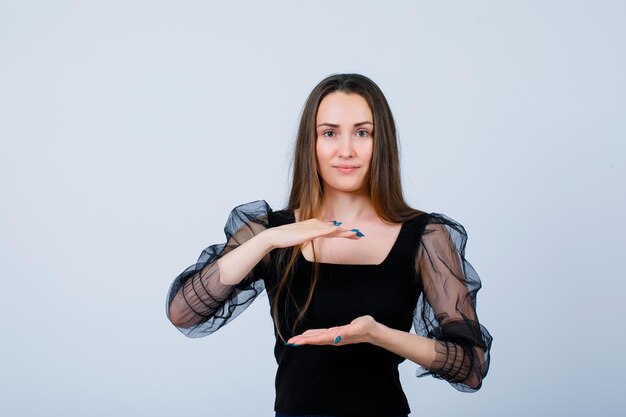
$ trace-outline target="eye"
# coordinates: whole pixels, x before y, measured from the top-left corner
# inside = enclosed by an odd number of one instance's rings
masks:
[[[356,132],[356,136],[361,137],[368,137],[370,135],[368,131],[364,129],[361,129]]]
[[[327,137],[329,137],[330,138],[335,136],[335,132],[331,131],[326,131],[322,133],[322,136]]]

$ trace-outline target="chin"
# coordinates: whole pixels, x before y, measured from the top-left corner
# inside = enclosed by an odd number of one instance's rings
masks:
[[[352,193],[363,191],[367,188],[362,182],[358,183],[352,183],[350,184],[338,182],[336,183],[325,183],[325,187],[332,189],[339,192]]]

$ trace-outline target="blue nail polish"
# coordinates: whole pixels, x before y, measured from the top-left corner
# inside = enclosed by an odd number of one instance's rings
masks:
[[[334,341],[335,344],[337,344],[342,340],[341,336],[337,336]]]
[[[339,226],[343,223],[336,220],[332,220],[333,225],[335,226]]]
[[[289,346],[294,347],[299,345],[296,344],[285,342],[285,346]]]
[[[351,231],[356,232],[356,236],[359,237],[365,237],[365,236],[362,232],[361,233],[359,229],[351,229]]]

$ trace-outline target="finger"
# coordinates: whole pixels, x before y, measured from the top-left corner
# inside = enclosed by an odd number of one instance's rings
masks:
[[[288,342],[296,344],[304,343],[312,342],[310,341],[317,342],[327,340],[330,338],[327,336],[333,332],[329,329],[312,329],[308,330],[301,334],[290,338]]]
[[[347,341],[346,337],[350,332],[350,325],[346,325],[327,329],[313,329],[306,331],[300,335],[292,337],[288,342],[289,345],[332,345],[349,344],[350,342],[346,343]]]
[[[320,226],[316,226],[312,228],[308,227],[302,230],[303,238],[301,244],[305,245],[310,243],[314,239],[322,237],[328,237],[333,234],[337,232],[338,226],[334,226],[330,224],[323,224]]]
[[[326,332],[329,330],[327,329],[310,329],[301,334],[301,336],[310,336],[315,335]]]
[[[322,333],[305,336],[304,335],[294,339],[292,342],[296,345],[338,345],[344,341],[345,341],[342,336],[336,333],[326,332]]]
[[[354,229],[350,229],[350,231],[355,233],[357,237],[359,237],[361,238],[366,236],[358,229],[356,228],[352,228]]]
[[[352,239],[357,240],[362,238],[365,237],[365,233],[364,235],[359,229],[347,229],[339,227],[333,235],[332,235],[326,237],[338,237]]]
[[[302,335],[293,338],[288,341],[289,344],[297,346],[306,345],[329,345],[334,343],[334,339],[331,335],[327,334],[317,334],[311,335],[306,336]]]
[[[331,223],[325,223],[321,224],[322,227],[315,230],[316,236],[327,236],[331,234],[336,233],[339,229],[340,231],[340,226],[336,225],[334,225]]]
[[[299,341],[306,340],[304,339],[315,337],[328,331],[328,329],[311,329],[306,331],[301,334],[291,337],[287,342],[287,344],[293,344]]]
[[[326,334],[330,333],[335,332],[337,331],[338,327],[334,327],[326,329],[324,328],[318,329],[310,329],[295,337],[312,336],[316,336],[322,334]]]

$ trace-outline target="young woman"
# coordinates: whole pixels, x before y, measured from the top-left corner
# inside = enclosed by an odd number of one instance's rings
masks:
[[[312,91],[305,104],[299,128],[294,158],[292,187],[287,209],[274,212],[263,200],[241,205],[232,211],[225,228],[227,243],[205,248],[198,261],[174,280],[167,299],[167,314],[172,323],[188,337],[206,336],[223,326],[244,310],[265,287],[268,292],[276,334],[275,355],[278,364],[275,409],[277,416],[406,416],[410,411],[399,381],[398,365],[406,358],[421,366],[418,376],[429,374],[448,381],[460,391],[478,391],[488,370],[491,336],[478,320],[475,309],[476,294],[480,287],[479,277],[463,256],[467,236],[462,225],[441,214],[421,212],[408,206],[402,194],[395,124],[388,104],[377,84],[359,74],[339,74],[324,79]],[[412,323],[417,334],[409,333]]]

